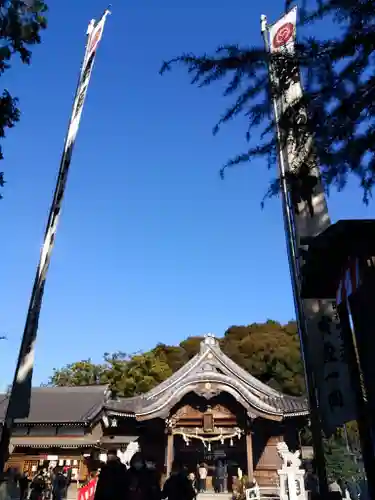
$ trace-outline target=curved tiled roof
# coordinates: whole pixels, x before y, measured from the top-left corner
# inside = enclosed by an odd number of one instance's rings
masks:
[[[121,398],[116,401],[107,401],[106,410],[119,413],[124,412],[133,413],[135,417],[148,419],[158,417],[166,418],[172,408],[186,393],[193,392],[204,393],[205,384],[209,386],[214,385],[221,391],[229,393],[241,404],[247,409],[249,415],[254,418],[258,416],[280,418],[307,415],[309,411],[306,398],[288,396],[281,393],[261,382],[235,363],[221,351],[218,341],[212,336],[207,336],[201,344],[200,352],[195,356],[184,366],[169,378],[145,394],[131,398]],[[202,394],[209,398],[209,389],[207,394]]]

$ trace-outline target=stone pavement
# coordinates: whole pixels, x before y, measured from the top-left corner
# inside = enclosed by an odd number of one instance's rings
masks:
[[[197,500],[230,500],[231,498],[231,494],[229,493],[221,493],[207,492],[205,493],[199,493],[197,496]]]
[[[197,495],[197,500],[230,500],[231,498],[231,494],[229,493],[216,493],[212,492],[201,493]],[[77,488],[75,483],[72,483],[70,487],[68,489],[66,500],[77,500]]]
[[[231,494],[227,493],[221,493],[207,492],[205,493],[201,493],[197,495],[197,500],[230,500],[231,498]],[[70,487],[68,491],[67,499],[65,500],[77,500],[77,489],[75,488]]]

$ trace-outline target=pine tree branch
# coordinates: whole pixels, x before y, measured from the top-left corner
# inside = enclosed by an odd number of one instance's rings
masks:
[[[0,0],[0,37],[1,41],[0,54],[0,77],[6,70],[10,69],[10,61],[13,56],[18,55],[24,64],[30,64],[31,58],[31,52],[29,47],[41,43],[40,32],[45,29],[47,25],[45,16],[48,8],[43,0]],[[4,139],[6,130],[15,126],[20,118],[20,112],[18,108],[18,99],[12,97],[8,91],[5,89],[0,99],[0,139]],[[0,188],[4,186],[4,174],[0,171]],[[0,160],[3,159],[2,149],[0,145]]]
[[[297,154],[303,153],[306,141],[312,136],[315,150],[310,152],[318,159],[326,189],[332,185],[340,189],[344,187],[350,174],[357,176],[363,193],[363,201],[367,203],[375,182],[374,112],[375,92],[375,13],[372,0],[322,0],[310,13],[304,7],[301,17],[302,24],[316,23],[330,15],[340,28],[339,35],[321,41],[312,37],[298,41],[294,55],[278,54],[271,55],[256,47],[245,48],[234,45],[220,46],[214,55],[197,56],[193,54],[184,54],[164,63],[161,69],[161,74],[177,64],[184,66],[191,78],[191,83],[199,87],[211,85],[217,81],[228,80],[223,92],[224,97],[235,98],[212,129],[215,135],[221,126],[239,115],[245,116],[248,121],[246,136],[250,143],[250,148],[226,162],[220,171],[221,177],[225,169],[264,156],[269,166],[274,166],[276,159],[276,144],[274,138],[268,139],[274,128],[270,105],[272,96],[279,98],[285,90],[280,84],[270,87],[268,80],[268,66],[272,65],[280,82],[289,75],[301,73],[304,87],[303,97],[288,108],[279,121],[283,142],[290,134],[299,139]],[[278,183],[277,179],[271,185],[266,196],[275,195]]]

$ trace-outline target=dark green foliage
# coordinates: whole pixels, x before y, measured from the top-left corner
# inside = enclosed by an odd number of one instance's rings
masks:
[[[90,360],[73,363],[59,370],[55,370],[50,380],[51,385],[83,385],[99,383],[109,383],[119,395],[131,396],[145,392],[169,377],[186,363],[198,352],[200,347],[201,337],[190,337],[177,346],[168,346],[164,344],[159,344],[149,352],[139,353],[129,356],[121,352],[104,355],[104,363],[96,364]],[[304,392],[304,380],[297,333],[295,323],[291,322],[286,325],[282,325],[274,321],[269,321],[264,324],[254,324],[247,326],[234,326],[228,329],[220,341],[223,351],[237,363],[253,375],[271,386],[289,394],[298,395]]]
[[[72,363],[59,370],[55,369],[51,380],[53,380],[53,385],[60,386],[68,386],[91,385],[101,383],[105,369],[104,365],[93,364],[90,359],[83,361]]]
[[[338,479],[346,480],[350,480],[354,477],[358,478],[361,474],[362,467],[360,465],[361,456],[358,432],[357,424],[354,420],[346,425],[346,431],[342,428],[338,428],[332,436],[328,439],[323,440],[328,478],[331,480]],[[303,445],[312,446],[312,437],[309,427],[305,427],[301,432],[301,442]]]
[[[285,325],[281,325],[277,322],[269,320],[263,324],[253,324],[243,327],[234,326],[228,329],[221,342],[222,348],[225,353],[254,376],[269,385],[288,394],[299,395],[304,392],[304,377],[296,325],[293,321]]]
[[[22,62],[26,64],[30,64],[31,56],[30,46],[41,43],[40,31],[46,28],[46,20],[45,16],[47,9],[45,2],[41,0],[0,0],[0,37],[1,41],[0,56],[0,75],[3,75],[6,70],[10,68],[10,61],[13,55],[18,54]],[[0,100],[0,139],[4,139],[6,130],[13,127],[20,120],[20,112],[18,108],[18,99],[12,97],[8,90],[4,90]],[[0,172],[0,187],[4,186],[4,179],[3,172]],[[2,149],[0,145],[0,160],[3,159]]]
[[[354,459],[354,455],[348,450],[344,441],[338,436],[324,442],[326,464],[328,477],[332,479],[337,479],[350,480],[354,477],[358,477],[359,473],[359,468]]]
[[[314,23],[314,32],[319,33],[320,21],[329,19],[336,25],[329,31],[330,37],[322,40],[317,38],[299,39],[295,56],[277,55],[270,57],[261,47],[261,41],[258,47],[239,47],[235,45],[219,47],[214,55],[205,55],[184,54],[167,62],[162,66],[161,73],[171,68],[174,63],[179,63],[186,67],[191,77],[191,83],[203,87],[222,80],[226,82],[224,96],[235,98],[214,128],[215,134],[221,125],[242,114],[246,116],[248,121],[247,139],[251,142],[248,150],[232,159],[221,169],[252,160],[257,157],[267,157],[269,166],[274,166],[276,158],[276,143],[273,131],[271,95],[279,96],[300,67],[305,91],[303,98],[292,105],[280,120],[283,141],[289,133],[300,139],[298,150],[303,153],[308,136],[314,137],[314,148],[309,151],[297,172],[298,178],[286,178],[291,183],[298,183],[301,195],[312,188],[309,181],[309,171],[317,156],[326,188],[333,184],[340,189],[344,187],[350,172],[358,176],[366,203],[375,181],[375,43],[375,12],[373,0],[311,0],[308,12],[305,5],[310,0],[305,0],[300,11],[300,25]],[[280,80],[279,85],[270,88],[267,69],[270,62]],[[268,195],[276,194],[280,183],[277,179],[269,188]]]

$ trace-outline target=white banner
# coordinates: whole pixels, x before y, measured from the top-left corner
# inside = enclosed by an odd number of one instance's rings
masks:
[[[90,24],[88,30],[88,39],[84,61],[82,65],[80,76],[79,83],[74,102],[71,120],[69,126],[65,151],[68,152],[70,146],[75,140],[78,130],[82,112],[83,106],[86,96],[88,87],[99,42],[100,42],[103,32],[105,21],[109,11],[106,11],[100,21],[96,24]]]
[[[288,13],[275,23],[269,27],[270,45],[270,52],[286,51],[285,50],[292,52],[294,51],[294,45],[296,37],[297,11],[297,7],[292,8]]]
[[[314,375],[318,392],[319,408],[325,432],[329,434],[337,427],[356,418],[355,401],[350,381],[349,367],[342,357],[343,343],[339,321],[335,309],[335,301],[309,299],[303,301],[303,308],[306,320],[309,340],[309,351],[314,368]],[[312,188],[312,196],[302,188],[301,182],[296,179],[295,189],[289,182],[291,203],[293,206],[295,234],[301,267],[303,264],[303,255],[307,248],[308,239],[317,235],[323,231],[331,224],[324,192],[314,154],[312,136],[304,140],[303,147],[296,145],[295,137],[290,132],[283,144],[283,158],[286,172],[304,172],[306,181]],[[269,28],[270,53],[293,53],[295,49],[297,8],[294,8]],[[289,74],[285,83],[285,75],[282,76],[285,90],[283,94],[278,100],[276,121],[296,102],[300,100],[303,92],[297,67],[294,74]],[[277,62],[271,69],[271,77],[276,85],[280,83]],[[298,109],[299,114],[293,118],[302,122],[308,117],[304,110]]]

